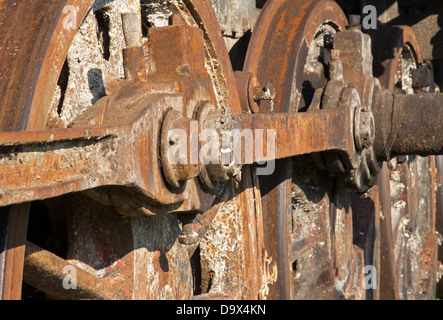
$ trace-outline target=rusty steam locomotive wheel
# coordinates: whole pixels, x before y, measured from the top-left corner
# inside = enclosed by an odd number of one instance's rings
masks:
[[[178,240],[184,226],[176,215],[166,214],[133,217],[119,214],[112,206],[104,205],[93,191],[71,194],[31,204],[28,229],[27,224],[27,206],[8,208],[11,214],[2,216],[10,219],[5,251],[7,267],[2,269],[2,279],[13,279],[2,283],[2,299],[19,299],[24,256],[24,298],[45,297],[63,299],[181,299],[216,297],[239,299],[266,297],[268,290],[262,283],[273,282],[272,266],[263,249],[260,202],[253,171],[250,166],[244,166],[241,182],[233,181],[219,186],[212,208],[207,212],[197,215],[193,229],[201,238],[197,244],[183,244]],[[234,77],[228,54],[213,11],[208,1],[199,0],[166,2],[125,0],[105,1],[98,0],[60,1],[35,1],[28,5],[22,2],[15,6],[1,7],[2,16],[10,16],[9,24],[2,24],[2,32],[17,35],[26,43],[30,44],[17,49],[12,45],[2,53],[16,58],[13,64],[22,69],[11,76],[14,92],[2,104],[2,130],[31,130],[49,128],[65,128],[102,98],[119,89],[125,82],[122,53],[127,40],[121,18],[122,13],[137,13],[146,57],[146,70],[151,71],[148,29],[175,24],[200,28],[204,31],[205,67],[211,79],[219,109],[230,108],[233,113],[241,113],[240,105]],[[65,290],[63,280],[69,273],[67,267],[74,268],[79,281],[77,290]],[[32,22],[31,28],[26,28],[20,33],[23,19]]]
[[[304,299],[362,298],[366,295],[362,285],[364,260],[363,250],[353,244],[353,214],[351,204],[356,195],[347,191],[345,185],[329,176],[327,172],[318,170],[311,156],[302,156],[291,159],[280,160],[276,164],[276,172],[270,177],[266,176],[260,177],[265,234],[265,245],[273,260],[278,260],[278,282],[271,287],[271,297],[277,299],[299,298]],[[325,86],[327,82],[328,64],[331,60],[331,51],[334,47],[334,38],[337,32],[345,29],[347,20],[339,6],[334,1],[317,1],[308,0],[295,2],[289,1],[268,1],[257,23],[251,41],[244,70],[257,74],[260,83],[270,82],[275,86],[277,94],[273,105],[263,103],[260,108],[260,112],[307,112],[314,98],[316,90]]]
[[[0,66],[5,76],[0,83],[0,131],[25,131],[30,140],[6,140],[4,158],[15,158],[2,168],[24,168],[33,174],[11,173],[10,195],[0,190],[2,204],[34,202],[0,208],[0,299],[335,299],[434,298],[439,237],[435,227],[437,172],[441,158],[400,157],[383,164],[375,160],[375,117],[391,116],[395,120],[394,99],[430,88],[415,84],[413,73],[427,74],[415,36],[409,27],[382,27],[370,36],[363,32],[354,15],[348,20],[335,0],[267,0],[254,27],[242,72],[235,73],[213,8],[219,1],[199,0],[39,0],[9,4],[0,0]],[[302,147],[284,150],[293,135],[279,128],[278,157],[263,156],[251,161],[210,164],[181,162],[175,166],[164,159],[174,145],[192,146],[191,140],[169,136],[171,129],[187,129],[198,138],[203,129],[229,130],[286,124]],[[338,144],[318,146],[329,132]],[[233,153],[231,141],[216,152]],[[392,107],[393,112],[372,113],[377,108]],[[312,116],[329,121],[303,122]],[[20,155],[33,154],[24,166]],[[340,122],[342,133],[336,135],[333,127]],[[263,165],[253,161],[278,158]],[[112,133],[90,135],[96,129]],[[383,152],[394,145],[388,138]],[[33,180],[29,189],[19,182]],[[69,134],[62,139],[52,132]],[[398,128],[392,120],[386,122],[392,128]],[[256,12],[258,2],[247,12]],[[235,31],[227,42],[234,43]],[[20,192],[33,195],[20,198]],[[368,265],[371,278],[367,281]]]

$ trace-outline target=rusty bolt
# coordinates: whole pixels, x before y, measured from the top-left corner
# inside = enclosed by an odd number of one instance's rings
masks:
[[[264,87],[262,86],[256,86],[253,90],[253,96],[255,101],[271,100],[275,99],[276,91],[273,85],[269,83],[267,83]]]
[[[370,147],[373,143],[375,136],[375,124],[373,114],[370,112],[362,112],[361,114],[360,133],[360,137],[362,144],[363,148],[365,148]]]

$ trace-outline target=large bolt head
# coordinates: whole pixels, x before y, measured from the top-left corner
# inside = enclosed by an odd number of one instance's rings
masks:
[[[373,144],[375,139],[375,121],[373,113],[370,111],[364,111],[361,107],[356,111],[354,123],[355,127],[355,139],[357,150],[361,151],[366,148],[370,148]]]

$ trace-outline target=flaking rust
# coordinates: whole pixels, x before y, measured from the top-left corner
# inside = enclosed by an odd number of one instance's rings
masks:
[[[436,178],[434,159],[394,157],[412,154],[427,155],[443,153],[443,140],[439,138],[442,95],[413,94],[411,73],[421,60],[410,30],[404,27],[388,35],[395,38],[396,57],[387,59],[385,84],[374,78],[370,37],[358,24],[359,16],[351,16],[350,26],[337,2],[326,0],[268,0],[256,25],[259,2],[188,0],[173,1],[81,0],[73,2],[80,18],[76,26],[68,31],[60,14],[66,2],[36,0],[29,4],[0,8],[0,14],[11,13],[11,19],[0,24],[8,36],[17,31],[0,56],[10,58],[18,75],[6,75],[7,86],[0,85],[0,93],[5,93],[0,144],[2,155],[0,159],[1,204],[5,206],[44,199],[44,212],[56,228],[40,245],[52,244],[59,256],[29,241],[24,252],[25,219],[10,229],[17,243],[7,245],[25,256],[24,280],[53,298],[130,299],[280,299],[303,298],[360,299],[376,297],[422,298],[432,296],[437,268],[434,195]],[[219,132],[240,128],[252,131],[254,139],[261,129],[276,138],[275,153],[256,155],[246,161],[247,147],[241,147],[241,164],[199,163],[189,167],[168,165],[165,154],[173,141],[168,138],[169,127],[189,129],[194,122],[197,137],[205,128]],[[234,57],[238,38],[254,29],[244,64],[243,80],[233,73]],[[374,265],[381,271],[381,292],[364,288],[363,274],[365,265]],[[64,266],[78,269],[79,291],[66,293],[60,286]],[[22,266],[13,266],[9,255],[0,277],[20,279]],[[392,171],[390,182],[385,165],[381,185],[374,188],[376,195],[370,195],[381,161],[389,161]],[[276,161],[273,173],[259,177],[255,162]],[[36,28],[37,32],[19,28],[24,16]],[[34,16],[37,5],[45,6],[49,13]],[[25,60],[29,65],[29,74],[19,70]],[[393,92],[392,84],[405,92]],[[190,148],[190,138],[183,146]],[[248,19],[239,19],[246,12]]]

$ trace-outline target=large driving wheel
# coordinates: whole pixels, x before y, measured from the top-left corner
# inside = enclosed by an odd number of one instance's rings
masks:
[[[30,204],[3,209],[1,216],[2,226],[8,226],[3,234],[2,261],[7,261],[0,266],[3,299],[19,299],[21,295],[21,276],[24,269],[23,298],[88,299],[184,299],[212,297],[256,299],[267,295],[267,286],[261,286],[264,277],[272,282],[272,277],[265,277],[264,265],[269,265],[262,243],[260,196],[255,187],[255,178],[251,167],[244,166],[241,182],[233,181],[219,186],[215,201],[209,211],[197,215],[192,229],[200,235],[200,241],[194,244],[184,244],[178,240],[184,226],[176,215],[162,214],[151,216],[123,216],[113,208],[93,199],[90,193],[77,193]],[[146,57],[146,70],[150,70],[148,29],[175,23],[201,28],[204,32],[206,67],[210,76],[219,107],[241,113],[235,81],[228,54],[212,9],[208,1],[186,1],[180,2],[120,0],[108,1],[94,0],[61,0],[24,2],[1,6],[1,34],[7,45],[1,50],[2,71],[9,68],[7,80],[0,84],[2,103],[1,129],[5,131],[65,128],[104,96],[112,95],[125,81],[122,52],[126,46],[121,17],[122,13],[137,13]],[[77,290],[67,290],[63,282],[73,269],[78,280]],[[27,221],[29,211],[29,227]]]
[[[393,159],[383,166],[379,179],[381,208],[383,215],[381,225],[382,251],[380,276],[381,274],[380,292],[380,299],[435,299],[438,268],[437,262],[438,238],[436,231],[436,218],[437,210],[436,206],[437,174],[436,166],[439,156],[434,157],[406,156]],[[419,79],[432,79],[422,75],[433,72],[429,67],[423,64],[417,39],[412,29],[405,26],[395,26],[383,25],[373,34],[374,72],[378,77],[382,85],[393,93],[399,93],[410,94],[423,91],[430,92],[434,91],[434,84]]]

